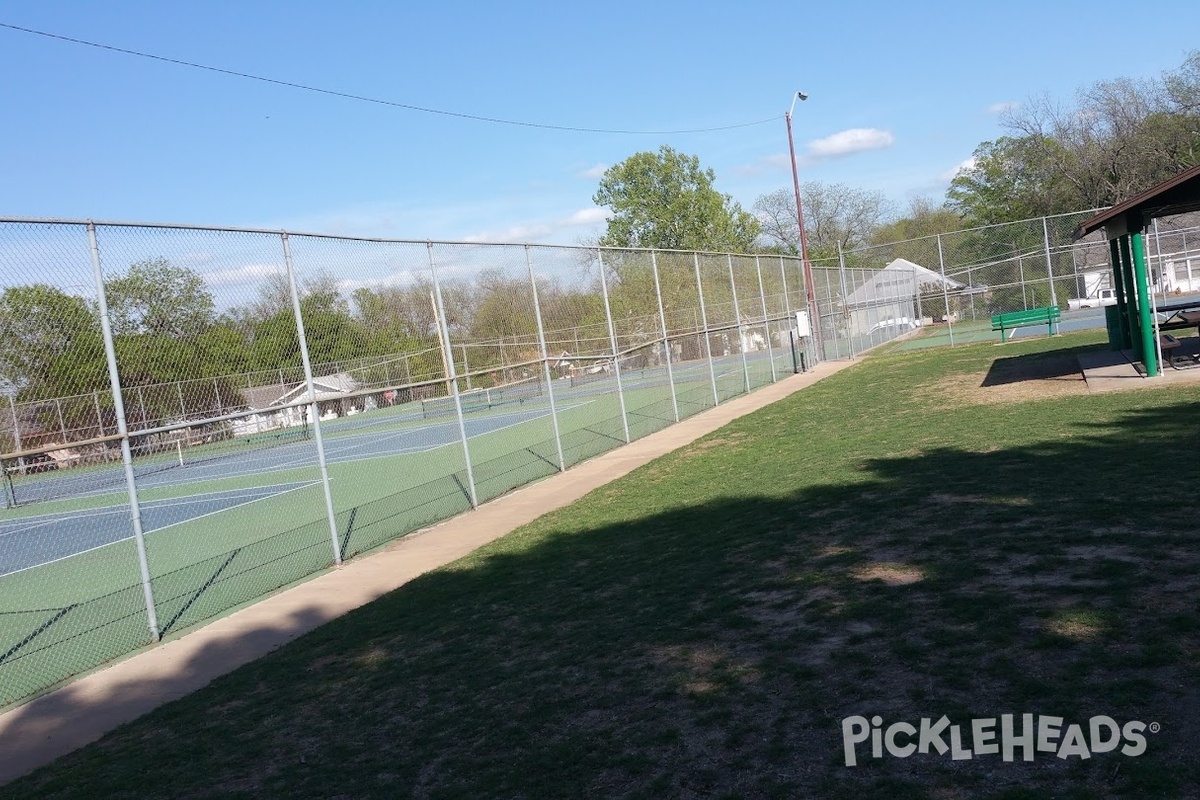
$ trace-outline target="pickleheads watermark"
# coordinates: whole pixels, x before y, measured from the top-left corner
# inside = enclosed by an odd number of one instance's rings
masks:
[[[870,739],[870,757],[879,759],[886,753],[897,758],[906,758],[916,753],[926,754],[933,750],[941,756],[949,752],[952,760],[969,760],[976,757],[1000,754],[1004,762],[1011,762],[1019,751],[1023,761],[1033,762],[1038,753],[1050,753],[1061,759],[1089,759],[1094,754],[1118,751],[1125,756],[1136,757],[1145,752],[1147,743],[1144,732],[1158,733],[1159,724],[1129,721],[1122,725],[1107,715],[1092,716],[1086,724],[1065,724],[1061,716],[1021,714],[1018,726],[1013,714],[971,720],[968,726],[953,725],[946,715],[935,721],[922,717],[918,726],[903,721],[890,723],[885,728],[882,717],[851,716],[842,720],[842,735],[846,766],[856,766],[859,757],[858,746]]]

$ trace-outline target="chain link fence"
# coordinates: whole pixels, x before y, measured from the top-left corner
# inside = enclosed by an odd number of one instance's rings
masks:
[[[846,358],[905,334],[912,340],[904,346],[927,346],[983,341],[996,338],[990,327],[992,315],[1057,305],[1063,311],[1059,330],[1105,329],[1104,306],[1114,304],[1109,246],[1101,231],[1074,242],[1073,233],[1080,224],[1097,212],[1089,211],[971,229],[846,251],[839,258],[812,261],[813,277],[820,317],[822,358]],[[1153,291],[1161,298],[1200,291],[1200,215],[1190,214],[1155,220],[1145,237]]]
[[[802,270],[796,258],[578,248],[368,240],[253,230],[0,220],[0,445],[4,500],[0,531],[0,707],[16,703],[143,645],[189,628],[312,574],[788,375],[801,361],[794,313],[803,308]]]
[[[333,565],[824,360],[848,358],[903,336],[907,346],[991,339],[990,315],[1054,304],[1064,308],[1063,325],[1103,327],[1109,251],[1102,239],[1070,240],[1083,213],[890,243],[812,262],[812,309],[800,260],[787,256],[372,240],[253,230],[0,219],[0,438],[4,507],[0,520],[0,707],[22,701],[80,672],[195,625]],[[1200,289],[1200,229],[1187,217],[1157,221],[1146,238],[1156,291],[1172,294]]]

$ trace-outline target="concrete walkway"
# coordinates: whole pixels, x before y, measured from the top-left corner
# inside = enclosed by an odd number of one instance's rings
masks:
[[[345,564],[179,638],[153,646],[106,669],[91,674],[0,716],[0,785],[100,738],[103,734],[170,701],[183,696],[335,618],[372,601],[416,577],[455,560],[550,511],[566,506],[593,490],[744,415],[775,402],[855,363],[848,361],[822,363],[807,373],[788,377],[542,481],[507,494],[474,510],[403,538],[379,552]]]
[[[1161,366],[1159,376],[1150,379],[1145,376],[1142,365],[1135,361],[1132,351],[1104,351],[1081,353],[1078,358],[1081,370],[1090,392],[1104,392],[1143,388],[1151,388],[1163,385],[1200,382],[1200,367],[1193,366],[1191,355],[1200,355],[1200,339],[1190,337],[1180,340],[1181,346],[1177,355],[1182,356],[1180,368],[1173,367],[1168,363]]]

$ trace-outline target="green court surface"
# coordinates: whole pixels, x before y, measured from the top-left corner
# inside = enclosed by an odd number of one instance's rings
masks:
[[[173,514],[170,524],[148,526],[145,543],[158,626],[164,637],[179,633],[333,565],[335,548],[347,559],[472,507],[464,452],[454,416],[424,421],[416,403],[321,423],[326,450],[343,454],[327,464],[337,529],[331,532],[312,441],[290,447],[310,454],[299,463],[264,450],[262,469],[177,471],[156,482],[139,480],[139,502],[153,514]],[[31,531],[68,552],[0,575],[0,707],[18,702],[152,641],[123,485],[108,491],[20,506],[0,514],[0,539],[11,553]],[[764,355],[743,365],[740,358],[723,359],[717,375],[692,365],[675,370],[675,403],[663,367],[624,374],[625,424],[614,378],[573,390],[563,381],[553,385],[565,468],[626,443],[655,431],[683,418],[713,406],[714,385],[721,402],[772,381],[771,363]],[[472,474],[479,503],[558,472],[560,458],[547,394],[465,414]],[[61,543],[103,523],[116,528],[103,544]],[[775,353],[776,377],[784,377],[785,358]],[[394,452],[385,452],[389,438],[399,445]]]
[[[899,350],[912,350],[930,347],[941,347],[953,344],[967,344],[991,341],[1000,343],[999,333],[991,330],[990,320],[986,320],[923,327],[918,335],[893,343],[892,348]]]

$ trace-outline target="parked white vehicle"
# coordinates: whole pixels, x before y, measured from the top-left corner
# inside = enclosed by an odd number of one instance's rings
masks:
[[[1068,310],[1078,310],[1088,308],[1096,308],[1104,306],[1115,305],[1117,300],[1114,290],[1110,289],[1100,289],[1096,296],[1083,298],[1072,298],[1068,300]]]

